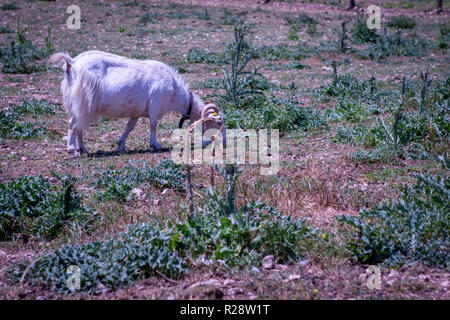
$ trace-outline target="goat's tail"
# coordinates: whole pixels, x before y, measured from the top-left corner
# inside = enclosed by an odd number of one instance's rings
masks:
[[[65,71],[68,75],[70,73],[72,66],[74,62],[71,57],[66,53],[60,52],[52,55],[48,60],[49,63],[52,64],[58,64],[62,61],[66,62],[65,63]]]

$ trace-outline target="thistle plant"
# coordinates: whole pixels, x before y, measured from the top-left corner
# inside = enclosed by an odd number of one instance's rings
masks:
[[[228,216],[236,210],[235,206],[235,202],[236,186],[240,172],[240,171],[236,165],[226,164],[223,168],[219,168],[216,164],[215,168],[224,179],[226,184],[226,200],[227,204],[226,213]]]
[[[427,92],[431,85],[433,79],[429,77],[429,72],[428,70],[424,73],[422,70],[420,73],[420,77],[422,81],[422,87],[420,95],[420,97],[416,97],[416,100],[419,102],[420,106],[420,112],[422,115],[425,111],[425,101]]]
[[[400,121],[402,118],[402,111],[404,104],[405,97],[408,85],[407,84],[407,80],[404,75],[402,81],[402,86],[399,105],[394,115],[393,120],[391,127],[389,127],[385,124],[384,119],[380,116],[380,121],[382,126],[382,130],[384,131],[385,142],[392,148],[396,155],[399,153],[400,145],[401,144],[399,131]]]
[[[264,95],[262,91],[257,89],[251,89],[250,84],[258,77],[263,77],[256,70],[252,71],[247,71],[246,69],[250,61],[254,58],[255,54],[253,50],[249,46],[245,40],[245,37],[248,33],[248,27],[242,24],[238,24],[234,29],[234,42],[229,47],[226,53],[229,63],[229,69],[223,69],[224,74],[223,85],[225,92],[223,99],[231,102],[235,105],[241,107],[245,105],[248,97],[254,95]]]
[[[348,47],[346,41],[349,40],[349,36],[348,36],[346,27],[347,23],[347,21],[343,21],[341,24],[341,30],[339,33],[339,48],[340,52],[344,53],[348,51],[349,48]]]

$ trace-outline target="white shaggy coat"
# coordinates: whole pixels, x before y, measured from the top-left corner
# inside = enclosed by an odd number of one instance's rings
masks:
[[[88,152],[83,143],[83,134],[88,128],[90,123],[96,121],[103,116],[111,118],[129,118],[126,128],[117,142],[119,151],[124,151],[126,138],[133,129],[140,117],[150,118],[150,146],[154,149],[161,149],[160,145],[156,139],[156,130],[158,121],[168,112],[173,111],[183,114],[187,113],[190,102],[190,96],[188,87],[180,76],[172,69],[163,63],[151,60],[139,61],[99,51],[87,51],[72,59],[67,53],[57,53],[51,56],[49,62],[55,64],[63,61],[64,79],[61,86],[64,104],[70,116],[67,145],[68,152],[77,155]],[[191,122],[200,119],[204,103],[198,95],[192,94],[192,103]]]

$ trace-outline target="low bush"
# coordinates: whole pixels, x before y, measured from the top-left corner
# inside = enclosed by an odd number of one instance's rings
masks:
[[[80,245],[69,245],[49,252],[33,261],[23,261],[12,266],[8,271],[10,279],[17,282],[20,278],[32,285],[42,285],[63,293],[74,291],[68,287],[71,274],[67,272],[70,266],[78,267],[80,271],[80,290],[95,293],[131,284],[137,280],[158,274],[176,278],[186,274],[189,266],[215,263],[230,268],[241,268],[250,264],[259,267],[264,256],[272,254],[277,262],[288,263],[298,261],[305,258],[314,242],[322,241],[317,236],[317,230],[306,225],[305,219],[295,220],[276,212],[273,208],[259,202],[250,202],[239,209],[235,208],[235,189],[238,171],[229,167],[218,171],[226,178],[226,187],[224,192],[207,190],[205,203],[183,221],[170,222],[166,224],[143,223],[132,226],[118,237],[114,237],[104,242],[96,241]]]
[[[13,3],[4,3],[4,4],[0,6],[0,10],[4,11],[11,10],[16,10],[21,9],[21,7]]]
[[[21,105],[14,107],[13,111],[18,114],[25,115],[55,115],[57,111],[62,111],[61,107],[51,104],[44,100],[39,100],[33,99],[35,100],[24,101]]]
[[[416,23],[414,18],[410,18],[402,15],[400,16],[395,16],[390,19],[387,24],[389,27],[397,29],[411,29],[415,27]]]
[[[150,168],[146,162],[141,163],[130,161],[129,165],[121,169],[110,168],[102,172],[92,185],[103,190],[97,194],[101,197],[107,199],[111,199],[119,201],[124,201],[129,200],[132,196],[131,192],[134,187],[149,184],[158,187],[162,187],[173,188],[177,190],[184,190],[184,180],[183,167],[168,159],[166,159],[159,162],[154,168]]]
[[[300,60],[309,56],[315,50],[304,43],[300,43],[293,47],[289,47],[285,44],[267,45],[260,46],[255,48],[255,58],[267,60],[277,60],[281,59],[294,60]]]
[[[4,109],[0,111],[0,138],[7,139],[25,139],[37,137],[45,132],[44,128],[38,127],[34,124],[22,121],[20,121],[20,116],[16,113],[9,110]]]
[[[368,119],[372,115],[379,114],[380,112],[379,107],[375,104],[369,104],[365,103],[360,99],[339,99],[336,107],[334,111],[339,115],[339,117],[344,119],[350,122],[360,122]]]
[[[450,248],[449,232],[450,228],[450,214],[449,210],[450,182],[449,177],[427,174],[415,175],[417,182],[413,187],[403,187],[402,195],[398,201],[388,201],[371,210],[364,210],[357,216],[340,216],[339,221],[348,228],[350,239],[348,243],[348,248],[357,259],[364,263],[374,264],[383,262],[393,264],[401,263],[418,260],[430,265],[436,265],[445,268],[449,267],[449,259],[448,252]]]
[[[350,74],[344,74],[342,75],[335,75],[332,81],[326,85],[321,87],[320,90],[329,96],[342,98],[349,97],[354,97],[361,98],[370,97],[373,91],[377,91],[370,79],[368,80],[360,80],[354,76]]]
[[[53,46],[50,38],[51,28],[48,29],[48,35],[46,38],[46,47],[43,49],[39,49],[34,46],[32,42],[26,39],[24,31],[19,28],[19,25],[17,28],[15,40],[11,42],[9,47],[0,49],[0,62],[3,64],[2,69],[2,73],[20,73],[27,74],[46,70],[45,63],[40,63],[36,62],[47,57],[53,52]]]
[[[112,289],[131,284],[137,280],[155,275],[159,272],[170,277],[178,277],[187,272],[181,258],[169,248],[170,236],[166,231],[162,230],[151,224],[139,225],[130,228],[117,239],[113,238],[104,242],[96,241],[80,245],[66,245],[44,255],[29,267],[23,279],[34,286],[42,285],[61,293],[73,292],[78,288],[69,288],[68,285],[71,275],[68,271],[69,266],[74,266],[80,269],[80,285],[79,290],[91,293],[100,293],[104,290]],[[19,282],[30,262],[23,261],[14,265],[9,271],[11,279]]]
[[[218,65],[223,65],[227,63],[227,61],[224,55],[222,54],[207,51],[198,47],[194,47],[190,49],[189,50],[186,56],[186,61],[190,63],[202,63]]]
[[[0,183],[0,240],[10,240],[19,236],[24,237],[37,237],[45,239],[52,239],[59,235],[70,223],[75,223],[89,231],[90,216],[81,205],[81,197],[77,192],[74,186],[75,182],[75,178],[68,176],[60,179],[61,186],[57,187],[51,185],[41,176],[26,176],[9,182],[5,185]]]
[[[306,25],[317,25],[318,23],[317,21],[306,13],[304,12],[300,12],[297,17],[287,16],[285,18],[286,21],[289,25],[299,27],[297,28],[302,27]]]
[[[378,36],[375,29],[370,29],[367,27],[366,20],[361,17],[358,17],[358,18],[351,32],[352,32],[352,38],[355,43],[360,44],[370,42],[376,42]]]
[[[414,35],[407,37],[403,37],[399,29],[395,35],[390,35],[385,32],[381,36],[377,38],[376,42],[361,50],[359,54],[363,57],[378,60],[394,56],[412,56],[421,57],[427,54],[428,51],[434,46],[427,40]]]
[[[173,239],[175,248],[183,254],[192,256],[194,259],[200,257],[217,261],[221,261],[229,267],[252,265],[260,266],[262,258],[266,255],[273,255],[281,262],[290,262],[304,259],[308,248],[314,238],[315,230],[307,226],[304,220],[295,220],[276,212],[273,208],[261,203],[251,202],[232,213],[226,214],[227,201],[225,196],[210,191],[205,207],[201,209],[193,216],[188,218],[186,222],[175,225]]]
[[[280,100],[273,97],[269,98],[262,97],[251,100],[253,102],[244,109],[236,109],[234,105],[221,102],[219,105],[224,113],[224,118],[228,129],[241,128],[245,129],[252,128],[257,128],[264,129],[269,128],[278,129],[282,132],[288,132],[294,130],[301,129],[306,131],[318,128],[326,125],[326,118],[315,109],[310,108],[306,108],[299,106],[297,101],[289,99],[284,100]]]
[[[155,13],[146,12],[146,13],[140,16],[138,20],[139,23],[145,26],[146,25],[150,23],[153,23],[159,16],[159,14]]]

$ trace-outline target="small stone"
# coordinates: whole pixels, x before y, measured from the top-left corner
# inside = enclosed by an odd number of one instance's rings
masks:
[[[289,269],[290,268],[286,265],[280,264],[276,264],[275,266],[275,270],[276,269],[280,271],[285,271]]]
[[[22,157],[21,160],[24,161],[28,160],[28,158],[26,157]]]
[[[51,183],[56,183],[58,180],[54,177],[48,177],[48,181]]]
[[[162,195],[166,195],[169,191],[169,189],[164,189],[161,194]]]
[[[254,265],[251,269],[251,272],[258,273],[261,271],[256,267]]]
[[[290,276],[289,274],[288,280],[291,281],[297,280],[301,279],[301,276],[297,274],[291,274]]]
[[[8,255],[7,254],[5,251],[1,250],[0,251],[0,257]]]
[[[264,257],[262,261],[262,268],[267,270],[269,269],[273,269],[275,265],[274,259],[275,260],[273,255],[268,255]]]
[[[144,200],[146,196],[143,190],[139,188],[135,188],[133,189],[132,190],[132,194],[134,194],[138,200]]]
[[[215,279],[211,279],[204,281],[200,281],[195,283],[189,286],[192,288],[198,287],[201,286],[221,286],[222,283],[219,280]]]
[[[297,263],[299,266],[303,266],[302,267],[307,265],[309,261],[309,259],[305,259],[307,260],[302,260]]]
[[[232,279],[226,279],[223,284],[225,286],[232,284],[236,281]]]

